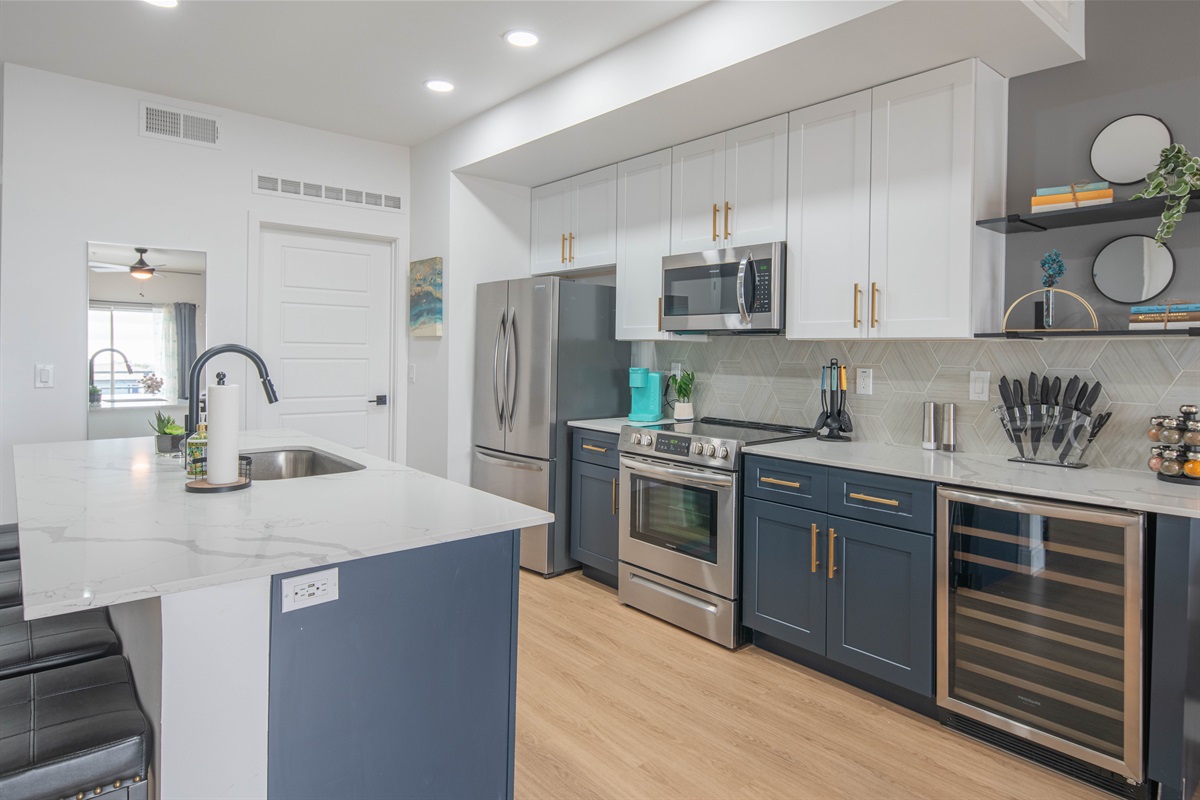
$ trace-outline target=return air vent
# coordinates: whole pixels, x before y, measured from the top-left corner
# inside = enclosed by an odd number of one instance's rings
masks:
[[[401,196],[333,186],[320,183],[310,182],[253,172],[252,189],[254,193],[268,195],[288,195],[308,200],[363,207],[395,212],[404,210]]]
[[[144,136],[219,149],[219,122],[217,118],[159,104],[153,104],[142,101],[139,105],[140,123],[140,133]]]

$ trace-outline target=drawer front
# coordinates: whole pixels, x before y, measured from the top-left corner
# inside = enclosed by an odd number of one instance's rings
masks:
[[[932,535],[934,530],[935,484],[926,481],[835,468],[830,470],[828,488],[828,514],[870,522]]]
[[[828,500],[827,486],[829,469],[823,466],[759,456],[747,456],[745,460],[744,481],[744,496],[825,512]]]
[[[573,429],[573,459],[596,465],[619,469],[619,460],[617,450],[619,435],[579,429]]]

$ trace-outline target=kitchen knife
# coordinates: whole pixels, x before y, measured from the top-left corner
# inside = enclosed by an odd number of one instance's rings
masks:
[[[1069,428],[1078,391],[1080,378],[1074,375],[1067,383],[1065,388],[1062,402],[1060,406],[1060,414],[1052,441],[1053,447],[1057,451],[1061,446]]]
[[[1099,381],[1091,387],[1085,399],[1080,403],[1079,408],[1080,412],[1085,416],[1090,416],[1094,405],[1099,395],[1102,386]]]
[[[999,390],[1009,423],[1007,430],[1010,439],[1016,446],[1021,459],[1025,458],[1024,448],[1022,443],[1016,433],[1016,422],[1014,410],[1014,400],[1012,389],[1006,376],[1002,376],[999,382]]]
[[[1048,383],[1044,377],[1040,385],[1035,373],[1030,372],[1028,381],[1029,395],[1030,429],[1031,450],[1032,456],[1036,458],[1040,444],[1042,433],[1043,420],[1042,405],[1045,401],[1041,394],[1041,385],[1045,384],[1048,390]]]
[[[1082,404],[1088,393],[1089,389],[1089,384],[1087,381],[1083,381],[1080,385],[1076,395],[1075,403],[1074,407],[1076,411],[1081,411]]]
[[[1099,433],[1107,423],[1112,416],[1112,412],[1105,412],[1097,416],[1098,417],[1092,422],[1091,430],[1086,442],[1079,455],[1079,460],[1081,461]]]
[[[1021,427],[1022,435],[1026,432],[1028,424],[1028,410],[1025,406],[1025,398],[1022,384],[1020,379],[1014,379],[1012,382],[1012,393],[1014,406],[1014,410],[1018,423]]]

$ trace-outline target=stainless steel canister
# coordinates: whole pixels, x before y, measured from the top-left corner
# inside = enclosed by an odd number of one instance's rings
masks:
[[[934,450],[938,449],[938,435],[936,421],[936,403],[930,401],[926,401],[923,406],[922,439],[922,448],[930,450]]]
[[[944,403],[942,406],[942,431],[941,446],[943,450],[952,452],[956,450],[955,411],[955,405],[952,403]]]

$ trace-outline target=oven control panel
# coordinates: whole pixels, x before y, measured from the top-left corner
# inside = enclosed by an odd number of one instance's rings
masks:
[[[619,451],[629,453],[653,454],[671,460],[730,469],[736,464],[738,442],[706,437],[682,435],[678,432],[626,426],[621,435]]]
[[[653,451],[656,453],[686,457],[691,452],[692,438],[673,434],[659,433],[654,439]]]

